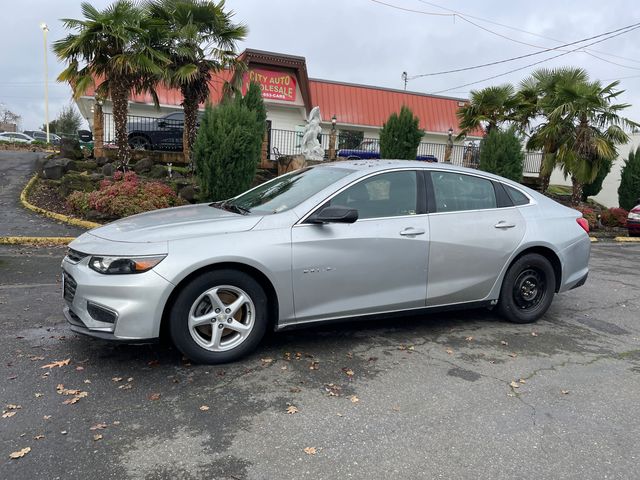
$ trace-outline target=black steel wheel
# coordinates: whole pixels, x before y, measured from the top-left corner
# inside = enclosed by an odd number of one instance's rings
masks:
[[[556,286],[555,273],[551,264],[547,258],[538,254],[526,254],[515,261],[508,270],[503,281],[498,307],[501,314],[509,321],[516,323],[531,323],[539,319],[548,309],[552,302]]]

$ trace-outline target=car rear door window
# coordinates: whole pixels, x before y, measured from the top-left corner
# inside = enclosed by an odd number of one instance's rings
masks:
[[[359,219],[377,218],[411,215],[417,214],[417,179],[415,171],[399,171],[379,174],[361,181],[335,196],[331,201],[331,205],[340,205],[358,210]]]
[[[509,196],[512,200],[514,205],[519,206],[526,205],[530,203],[530,199],[526,195],[520,191],[510,186],[503,184]]]
[[[480,177],[452,172],[431,172],[431,176],[435,200],[435,212],[449,212],[488,209],[497,208],[497,201],[494,187],[491,181]]]

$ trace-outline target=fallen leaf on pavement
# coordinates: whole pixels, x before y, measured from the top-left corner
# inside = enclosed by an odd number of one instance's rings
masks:
[[[473,336],[469,336],[464,339],[469,342],[474,340],[474,337]]]
[[[515,381],[512,381],[510,384],[511,387],[514,388],[519,388],[520,386],[520,384]]]
[[[501,345],[506,346],[508,346],[508,342],[507,342],[503,340],[500,341]]]
[[[110,379],[114,382],[118,382],[122,381],[123,378],[121,377],[113,377]]]
[[[287,408],[286,413],[289,414],[295,414],[299,412],[299,410],[296,406],[292,405],[289,405]]]
[[[329,396],[340,396],[341,391],[341,387],[332,383],[325,385],[325,390],[328,392]]]
[[[317,361],[312,361],[309,366],[309,369],[312,370],[318,370],[319,368],[319,362]]]
[[[42,393],[38,392],[33,395],[37,398],[43,397],[45,395]]]
[[[44,360],[44,357],[42,356],[29,356],[30,360],[35,361],[39,361]]]
[[[297,393],[301,392],[301,389],[298,387],[291,387],[289,390],[290,393]]]
[[[341,370],[346,374],[346,375],[350,377],[354,375],[354,373],[352,369],[346,367]]]
[[[99,430],[107,428],[107,424],[105,423],[99,423],[91,427],[90,428],[91,431]]]
[[[352,403],[357,403],[359,402],[359,398],[355,395],[353,395],[348,397]]]
[[[68,365],[70,362],[70,358],[67,358],[69,359],[59,361],[55,361],[49,364],[48,364],[41,366],[42,370],[46,368],[51,369],[55,367],[60,367]]]
[[[2,413],[2,418],[9,418],[15,415],[16,413],[16,411],[6,411]]]
[[[268,357],[266,358],[262,358],[261,361],[263,364],[264,365],[268,365],[272,363],[273,362],[273,358]]]
[[[520,380],[519,378],[519,383],[524,384],[526,383],[526,380],[521,378]]]
[[[11,459],[16,459],[24,457],[27,454],[31,451],[31,447],[26,447],[22,449],[11,453],[10,456]]]
[[[34,440],[39,440],[44,438],[46,437],[42,434],[38,434],[40,435],[33,436]]]
[[[93,440],[96,441],[98,441],[102,439],[103,437],[103,435],[101,434],[96,434],[93,436]]]
[[[78,371],[83,371],[84,369],[84,367],[82,366],[76,366],[75,370]]]
[[[517,354],[514,352],[510,353],[508,355],[513,358],[517,357]]]
[[[304,452],[309,455],[314,455],[318,452],[317,451],[315,447],[306,447],[305,449],[304,447]]]
[[[119,386],[118,385],[118,389],[124,390],[128,390],[132,388],[132,385],[128,383],[127,384],[123,384]]]
[[[538,335],[538,333],[534,331],[532,331],[531,334],[531,336],[537,337]]]
[[[154,401],[158,400],[161,398],[161,394],[159,393],[153,393],[148,396],[148,398],[149,400]]]
[[[210,407],[206,405],[203,405],[198,408],[202,411],[207,411],[211,408]]]
[[[571,392],[568,390],[561,390],[561,393],[565,395],[569,394]]]
[[[21,405],[13,404],[7,404],[6,407],[9,410],[14,410],[21,409],[22,407]]]
[[[43,418],[44,420],[48,420],[51,419],[51,415],[44,415]]]
[[[447,354],[452,355],[454,353],[452,349],[451,348],[447,348],[446,351]]]

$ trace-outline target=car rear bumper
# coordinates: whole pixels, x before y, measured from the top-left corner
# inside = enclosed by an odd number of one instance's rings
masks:
[[[591,242],[588,235],[584,234],[580,239],[566,248],[561,252],[562,270],[562,280],[558,290],[559,293],[579,287],[585,283],[589,272],[588,264],[590,255],[591,246]]]

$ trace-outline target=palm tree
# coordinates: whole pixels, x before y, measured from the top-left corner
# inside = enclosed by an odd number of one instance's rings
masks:
[[[151,91],[157,106],[157,98],[153,89],[154,78],[161,73],[168,60],[162,53],[152,47],[148,32],[152,29],[149,20],[134,2],[127,0],[118,0],[102,11],[85,2],[80,5],[84,19],[62,19],[66,29],[76,31],[53,43],[53,49],[58,58],[68,63],[67,68],[59,75],[58,80],[69,82],[73,88],[74,98],[81,97],[90,86],[96,86],[96,95],[102,98],[110,97],[112,101],[115,130],[119,161],[122,166],[126,167],[130,159],[130,151],[127,135],[127,126],[128,100],[131,92]]]
[[[487,87],[480,90],[474,90],[470,92],[470,102],[456,112],[459,120],[460,134],[456,137],[457,141],[463,138],[475,129],[483,127],[486,134],[499,125],[512,120],[514,110],[517,104],[515,97],[515,90],[513,86],[509,84]]]
[[[186,161],[189,161],[192,148],[195,141],[198,106],[207,100],[209,93],[209,84],[214,74],[226,68],[238,68],[236,42],[243,40],[249,31],[245,25],[232,23],[233,11],[225,11],[224,0],[217,3],[205,0],[152,0],[147,3],[148,14],[156,23],[156,40],[172,62],[161,79],[169,86],[180,89],[183,97],[184,122],[183,141],[183,151]]]
[[[606,162],[614,160],[617,155],[616,146],[628,142],[629,138],[625,130],[638,125],[619,114],[630,105],[616,102],[617,98],[623,91],[617,89],[618,81],[603,86],[599,81],[591,82],[583,69],[565,68],[552,71],[538,72],[536,76],[539,80],[540,96],[538,102],[538,111],[544,118],[543,122],[534,129],[527,145],[531,148],[540,148],[544,152],[541,174],[548,178],[555,167],[561,168],[564,174],[571,177],[573,187],[571,201],[574,206],[581,201],[583,185],[592,182],[600,169]]]

